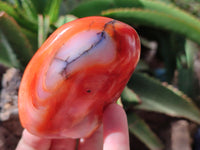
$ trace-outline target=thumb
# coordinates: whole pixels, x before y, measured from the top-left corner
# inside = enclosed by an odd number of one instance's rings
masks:
[[[23,132],[22,136],[17,146],[16,150],[49,150],[51,145],[51,141],[50,139],[46,139],[39,137],[36,136],[31,134],[25,129]]]

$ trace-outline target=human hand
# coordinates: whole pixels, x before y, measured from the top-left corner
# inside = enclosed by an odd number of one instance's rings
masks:
[[[25,129],[16,149],[17,150],[77,150],[75,149],[82,150],[129,150],[129,138],[127,120],[125,112],[122,107],[116,104],[110,104],[105,110],[103,116],[103,120],[102,125],[94,134],[87,138],[81,139],[79,140],[79,144],[77,144],[77,140],[75,139],[46,139],[35,136],[31,134]]]

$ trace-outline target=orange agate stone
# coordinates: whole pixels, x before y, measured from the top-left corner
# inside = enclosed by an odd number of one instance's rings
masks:
[[[115,102],[119,97],[134,70],[139,59],[140,51],[140,43],[139,38],[135,30],[130,26],[119,21],[104,17],[85,17],[65,24],[56,30],[45,42],[32,58],[25,70],[21,83],[19,91],[19,115],[22,126],[35,135],[50,138],[76,138],[87,137],[95,131],[101,123],[104,108],[109,104]]]

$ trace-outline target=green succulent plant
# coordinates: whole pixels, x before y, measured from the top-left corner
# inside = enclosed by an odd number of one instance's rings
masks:
[[[26,65],[34,53],[51,33],[58,27],[65,23],[80,17],[99,15],[113,18],[127,23],[135,27],[141,37],[142,48],[150,50],[148,42],[154,40],[157,44],[157,49],[156,54],[163,66],[159,68],[151,68],[151,65],[141,57],[138,67],[121,95],[122,101],[128,117],[130,133],[134,134],[139,139],[150,149],[160,149],[164,147],[162,142],[143,119],[136,115],[135,110],[140,110],[151,111],[168,115],[174,117],[179,117],[188,119],[200,125],[200,112],[195,102],[198,93],[194,92],[198,89],[195,87],[196,81],[194,74],[194,57],[199,50],[198,46],[200,43],[200,20],[196,17],[174,5],[174,1],[170,0],[167,1],[161,0],[87,0],[80,4],[65,15],[61,15],[60,8],[61,4],[67,1],[55,0],[43,0],[39,1],[31,0],[8,0],[6,1],[0,1],[0,63],[10,67],[11,66],[17,67],[23,69]],[[171,85],[175,76],[175,72],[178,72],[176,88]],[[156,72],[160,68],[165,72],[159,76]],[[200,2],[196,0],[196,1],[200,6]],[[143,54],[144,49],[141,50]]]
[[[13,1],[9,0],[6,1],[0,1],[0,12],[1,10],[0,19],[0,35],[1,41],[0,46],[2,47],[0,51],[2,55],[0,57],[0,62],[7,66],[12,66],[17,67],[23,69],[31,58],[36,50],[37,50],[51,33],[60,25],[77,18],[67,15],[63,16],[59,16],[61,3],[61,0],[43,0],[39,1],[31,0],[15,0]]]

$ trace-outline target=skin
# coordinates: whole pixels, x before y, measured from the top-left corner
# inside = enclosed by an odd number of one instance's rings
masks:
[[[81,139],[77,148],[77,141],[73,139],[47,139],[41,138],[31,134],[25,129],[16,149],[17,150],[77,150],[75,149],[82,150],[130,150],[129,145],[129,138],[127,120],[126,114],[122,107],[116,104],[111,104],[104,109],[103,117],[102,126],[97,130],[89,137],[84,139]]]

